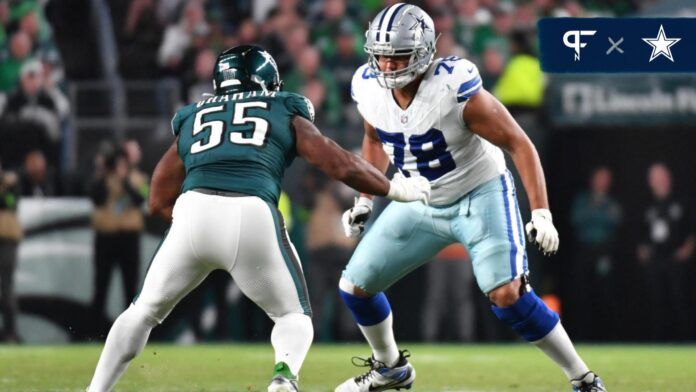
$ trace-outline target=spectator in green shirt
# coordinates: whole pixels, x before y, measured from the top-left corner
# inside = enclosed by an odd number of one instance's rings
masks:
[[[19,79],[21,66],[29,59],[31,52],[31,41],[30,37],[26,32],[18,31],[11,36],[8,49],[6,53],[0,53],[0,92],[8,92],[12,90],[17,86]]]
[[[610,194],[612,179],[612,172],[607,167],[599,167],[592,172],[589,183],[589,189],[578,194],[575,198],[570,212],[574,240],[571,246],[572,263],[571,268],[573,276],[583,276],[582,282],[572,282],[571,292],[582,292],[584,293],[569,300],[567,315],[572,318],[577,326],[576,335],[584,339],[594,339],[611,337],[614,332],[615,311],[614,302],[616,294],[614,290],[615,274],[615,249],[619,225],[621,221],[621,206]],[[587,309],[595,309],[596,320],[590,320],[585,316]],[[584,290],[591,286],[593,290]]]
[[[307,88],[310,81],[319,81],[324,91],[323,93],[316,96],[323,95],[324,97],[320,104],[313,102],[316,110],[318,122],[323,122],[330,126],[337,125],[341,120],[341,111],[340,96],[335,79],[331,72],[322,67],[321,60],[318,50],[311,46],[307,46],[295,56],[295,69],[284,78],[285,89],[289,91],[300,92]]]
[[[6,43],[7,37],[6,27],[9,23],[9,16],[10,16],[8,3],[4,0],[0,0],[0,47],[4,47]]]
[[[514,19],[513,15],[514,9],[510,3],[502,3],[493,10],[493,19],[492,24],[484,24],[477,27],[474,33],[474,38],[472,46],[472,52],[477,56],[482,56],[485,50],[492,46],[496,46],[499,51],[504,54],[507,60],[509,52],[508,34],[511,32],[514,26]]]
[[[345,0],[325,0],[322,5],[321,12],[312,24],[311,39],[314,44],[321,50],[323,58],[332,58],[336,53],[337,49],[334,37],[337,26],[343,24],[343,29],[350,28],[356,39],[356,45],[362,46],[361,38],[363,33],[362,28],[356,25],[353,18],[347,14]]]
[[[358,67],[365,63],[365,59],[364,54],[360,51],[356,50],[356,40],[351,25],[342,22],[337,28],[337,30],[332,40],[336,43],[336,51],[335,55],[325,59],[326,68],[331,71],[338,85],[342,103],[349,106],[352,111],[350,88],[353,75]]]

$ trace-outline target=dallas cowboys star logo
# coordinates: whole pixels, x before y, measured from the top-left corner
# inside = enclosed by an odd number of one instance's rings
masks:
[[[412,14],[411,14],[416,20],[416,22],[408,29],[411,30],[416,30],[419,26],[423,32],[430,29],[424,20],[424,17],[420,17],[420,18]]]
[[[656,38],[642,38],[643,41],[652,46],[653,49],[650,57],[649,62],[651,62],[660,55],[664,56],[671,61],[674,62],[670,47],[674,45],[682,39],[680,38],[667,38],[665,34],[664,29],[661,24]]]

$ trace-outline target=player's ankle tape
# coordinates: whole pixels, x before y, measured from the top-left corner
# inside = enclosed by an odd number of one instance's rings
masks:
[[[357,323],[363,326],[370,326],[375,325],[385,320],[391,312],[390,305],[384,293],[381,292],[369,298],[359,297],[339,289],[339,293],[344,302],[352,312],[353,316]]]
[[[532,342],[536,341],[546,336],[557,324],[559,320],[558,314],[548,308],[533,290],[524,294],[512,305],[508,307],[498,307],[492,304],[492,310],[496,317],[508,325],[527,341]]]

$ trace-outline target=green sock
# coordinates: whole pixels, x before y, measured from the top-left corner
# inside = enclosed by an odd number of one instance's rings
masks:
[[[290,380],[296,380],[297,376],[293,374],[288,366],[285,362],[280,362],[276,364],[274,368],[274,372],[273,376],[275,376],[279,375],[284,377]]]

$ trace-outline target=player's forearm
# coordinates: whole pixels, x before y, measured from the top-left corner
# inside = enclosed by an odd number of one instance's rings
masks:
[[[151,192],[148,199],[148,208],[151,215],[159,215],[167,221],[171,221],[171,215],[175,201],[178,196],[182,181],[180,177],[175,175],[170,175],[156,170],[153,176],[151,187]]]
[[[542,208],[548,209],[548,204],[544,174],[542,169],[537,151],[532,143],[519,125],[504,106],[490,93],[482,89],[469,100],[463,111],[463,119],[470,130],[497,146],[504,149],[510,154],[517,169],[521,176],[532,210]]]
[[[388,193],[390,184],[381,171],[376,168],[373,164],[362,158],[346,151],[341,151],[341,158],[334,161],[331,169],[328,170],[327,174],[353,188],[370,197],[374,195],[380,196],[384,196]]]
[[[508,150],[517,169],[521,177],[532,210],[541,208],[545,209],[549,209],[544,172],[536,149],[529,139],[525,138],[516,143],[514,147]]]
[[[173,208],[173,203],[167,201],[163,199],[158,197],[153,193],[148,200],[148,210],[151,215],[156,215],[161,217],[166,218],[164,211],[170,208]]]
[[[159,187],[153,177],[152,188],[153,186],[153,191],[148,199],[148,207],[149,213],[153,215],[157,215],[163,218],[168,221],[171,220],[171,213],[175,200],[170,200],[170,197],[165,197],[163,193],[158,191]]]
[[[171,222],[173,219],[173,211],[174,205],[172,204],[160,210],[160,216],[167,222]]]
[[[362,155],[365,161],[369,162],[371,165],[383,174],[388,169],[389,163],[389,159],[382,147],[380,142],[374,140],[367,136],[364,137],[362,148]],[[372,198],[374,194],[361,193],[362,197]]]
[[[174,204],[172,203],[173,204],[164,205],[160,206],[155,209],[151,208],[149,210],[151,215],[156,215],[160,217],[166,222],[171,222],[173,218],[173,212]]]

